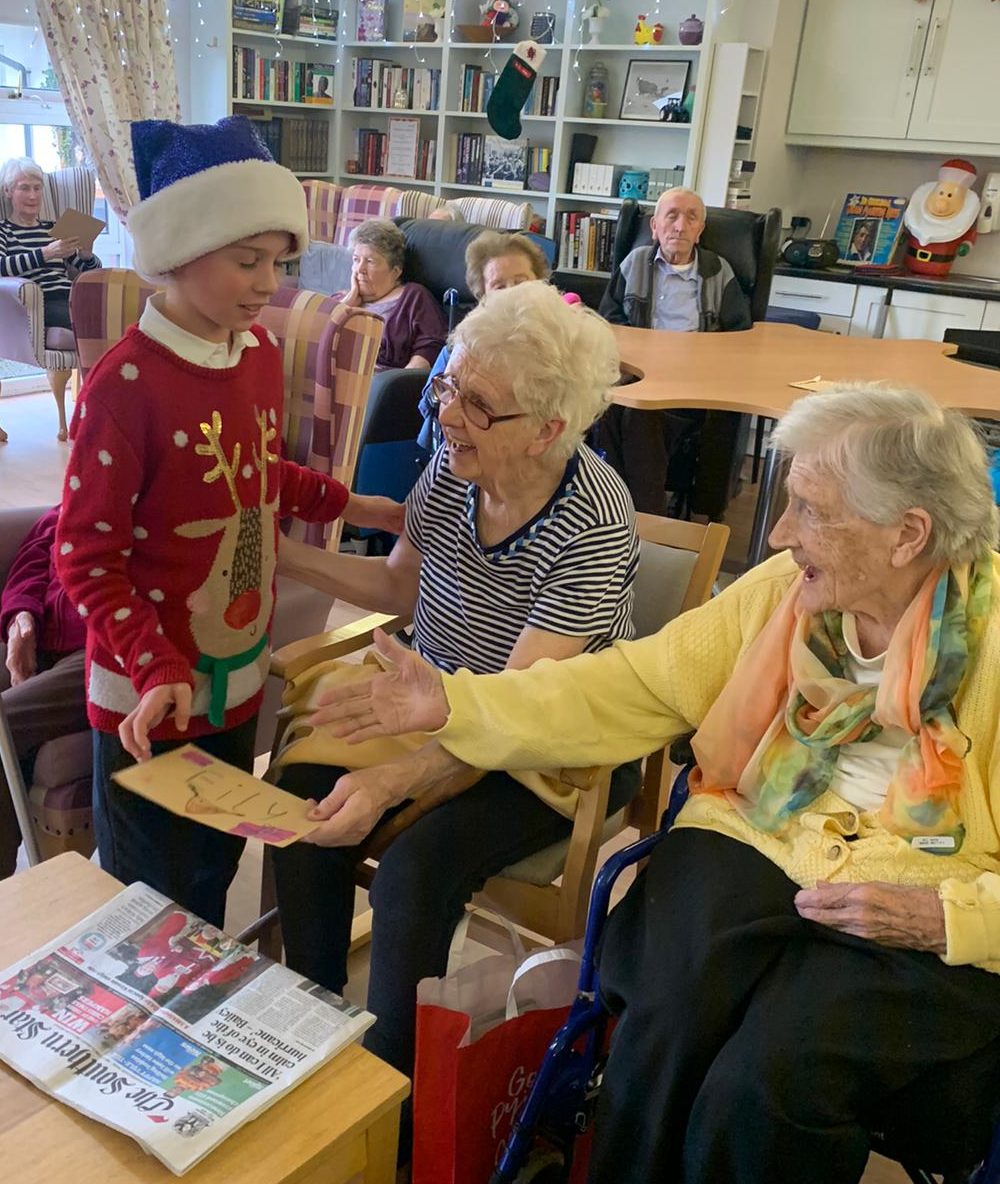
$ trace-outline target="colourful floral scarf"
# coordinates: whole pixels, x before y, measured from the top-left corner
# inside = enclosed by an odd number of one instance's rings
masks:
[[[691,793],[723,793],[757,827],[775,835],[828,788],[837,763],[839,745],[870,740],[886,727],[900,727],[909,733],[878,818],[884,827],[912,842],[918,836],[940,836],[941,842],[919,845],[953,854],[961,845],[964,833],[958,805],[968,738],[957,728],[952,703],[977,648],[991,607],[992,559],[988,555],[971,565],[932,571],[906,610],[891,637],[879,686],[861,686],[847,678],[847,650],[839,611],[810,616],[797,609],[801,580],[797,579],[768,622],[737,663],[732,675],[691,742],[698,762],[690,781]]]

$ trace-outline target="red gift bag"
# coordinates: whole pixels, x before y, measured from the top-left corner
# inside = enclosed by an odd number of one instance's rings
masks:
[[[423,980],[418,987],[414,1097],[414,1137],[412,1184],[486,1184],[499,1159],[514,1122],[525,1101],[550,1039],[565,1019],[576,990],[579,955],[573,947],[546,948],[526,957],[517,938],[514,953],[491,955],[469,964],[463,954],[465,921],[460,925],[445,978]]]

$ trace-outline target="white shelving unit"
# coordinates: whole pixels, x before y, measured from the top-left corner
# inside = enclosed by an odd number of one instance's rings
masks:
[[[753,146],[734,142],[737,124],[753,125],[763,79],[763,64],[756,70],[752,62],[758,51],[748,49],[738,79],[732,81],[719,56],[732,47],[713,43],[709,0],[662,0],[657,18],[664,26],[666,44],[639,47],[632,42],[635,16],[616,4],[602,31],[603,44],[590,45],[581,0],[551,0],[556,19],[555,43],[548,46],[539,77],[554,76],[560,81],[554,116],[522,116],[523,134],[531,145],[551,149],[550,189],[546,192],[511,191],[461,184],[455,181],[453,139],[463,132],[488,132],[485,113],[461,111],[463,67],[471,64],[499,74],[518,38],[527,38],[533,9],[528,0],[518,3],[520,25],[510,39],[489,45],[460,39],[462,27],[481,23],[477,0],[449,0],[443,24],[444,43],[403,42],[401,0],[387,0],[385,42],[356,41],[356,0],[346,0],[342,6],[338,41],[233,30],[228,0],[216,0],[199,8],[199,42],[191,45],[192,119],[209,122],[231,112],[302,116],[327,123],[328,171],[299,174],[326,177],[342,183],[369,181],[423,189],[445,197],[476,193],[531,203],[549,235],[555,233],[561,211],[614,209],[621,204],[616,195],[604,197],[571,194],[567,175],[573,134],[582,132],[598,136],[592,161],[642,169],[682,167],[686,184],[702,189],[710,203],[723,204],[717,193],[703,190],[701,162],[715,162],[722,131],[727,160]],[[333,108],[233,99],[233,47],[250,47],[269,57],[328,64],[335,68]],[[359,128],[387,129],[390,114],[419,115],[421,137],[437,140],[434,176],[426,181],[346,172]],[[692,123],[685,124],[623,120],[618,115],[629,64],[633,60],[689,62],[689,87],[696,91]],[[354,62],[363,57],[380,58],[401,66],[441,69],[439,111],[357,107],[354,102]],[[586,74],[598,58],[608,70],[608,118],[596,119],[582,115]],[[694,8],[706,24],[703,43],[695,47],[676,44],[677,26]]]

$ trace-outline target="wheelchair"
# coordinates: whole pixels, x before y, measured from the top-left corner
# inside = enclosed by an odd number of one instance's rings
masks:
[[[623,871],[648,857],[668,832],[687,797],[687,767],[677,775],[659,831],[611,855],[597,875],[589,907],[576,996],[566,1020],[552,1040],[489,1184],[567,1184],[572,1177],[575,1142],[591,1125],[602,1078],[610,1015],[601,1003],[595,954],[608,914],[612,889]],[[919,1158],[890,1133],[870,1132],[873,1151],[898,1162],[913,1184],[1000,1184],[1000,1126],[998,1122],[984,1161],[975,1165],[933,1164],[925,1168],[914,1161]]]

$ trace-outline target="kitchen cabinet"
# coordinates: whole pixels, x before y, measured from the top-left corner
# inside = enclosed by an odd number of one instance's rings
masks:
[[[1000,4],[987,0],[861,0],[808,0],[786,132],[793,142],[823,142],[827,138],[854,140],[924,141],[930,144],[1000,144],[1000,109],[995,94],[997,50],[1000,45]]]
[[[943,340],[944,331],[950,328],[981,329],[987,301],[896,289],[892,294],[891,302],[887,310],[883,336],[889,338]]]
[[[821,317],[820,331],[849,334],[854,309],[856,289],[854,285],[799,277],[775,275],[768,303],[774,306],[818,313]]]

